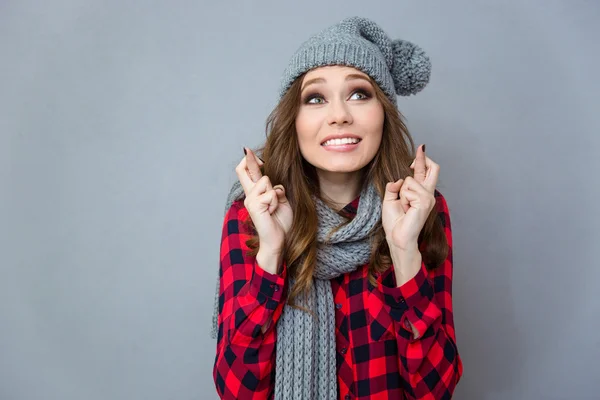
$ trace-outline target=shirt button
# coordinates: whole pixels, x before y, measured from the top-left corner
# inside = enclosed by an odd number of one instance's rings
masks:
[[[340,353],[344,355],[345,354],[347,353],[347,348],[342,348],[340,351]]]
[[[347,394],[348,395],[345,395],[344,399],[346,400],[350,400],[351,399],[351,395]]]
[[[338,310],[342,308],[344,306],[340,303],[337,303],[336,305],[336,309],[338,309]]]
[[[277,285],[273,285],[273,289],[275,292],[279,290],[279,286]]]

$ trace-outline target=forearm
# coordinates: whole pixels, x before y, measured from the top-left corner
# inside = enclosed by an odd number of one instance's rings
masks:
[[[222,399],[238,399],[267,400],[272,392],[272,374],[275,356],[276,331],[274,327],[282,312],[285,299],[284,289],[287,273],[287,268],[280,258],[265,252],[263,248],[260,256],[256,258],[249,255],[246,243],[252,234],[244,222],[247,218],[247,213],[240,202],[235,202],[228,211],[223,224],[223,231],[220,252],[220,275],[217,355],[214,368],[214,378],[218,393]],[[280,272],[272,275],[267,269]]]
[[[421,268],[422,260],[422,256],[416,244],[406,249],[398,249],[390,245],[390,253],[394,269],[397,287],[399,287],[414,278]]]
[[[417,245],[408,249],[398,249],[390,246],[390,253],[394,269],[397,287],[401,286],[412,279],[417,274],[421,267],[422,257]],[[413,325],[408,322],[413,333],[415,339],[419,337],[419,333]]]
[[[396,287],[388,286],[380,286],[393,321],[399,352],[403,357],[399,364],[402,377],[413,389],[412,393],[405,396],[411,400],[434,399],[440,399],[452,392],[462,372],[461,362],[456,348],[449,292],[445,292],[438,281],[439,292],[435,293],[433,281],[421,261],[420,269],[410,281]],[[437,270],[439,279],[444,278],[444,267],[449,267],[447,263]],[[407,256],[406,258],[396,257],[396,262],[400,263],[411,258]],[[445,279],[443,283],[450,283]]]

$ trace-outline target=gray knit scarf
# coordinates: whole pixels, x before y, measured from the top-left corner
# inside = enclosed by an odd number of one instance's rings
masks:
[[[362,189],[357,213],[350,223],[338,231],[325,243],[327,233],[347,220],[323,203],[320,199],[314,197],[318,218],[318,230],[317,234],[318,248],[313,288],[307,297],[298,296],[296,304],[315,312],[317,319],[306,312],[285,305],[276,326],[277,331],[275,373],[275,400],[300,400],[333,399],[337,398],[337,384],[334,300],[330,280],[346,273],[352,272],[369,261],[371,247],[370,234],[381,217],[381,199],[372,183]],[[235,200],[244,199],[244,193],[240,183],[236,182],[229,193],[225,210],[227,211]],[[219,279],[217,285],[212,325],[212,337],[216,338],[218,329],[217,322],[218,313]],[[289,285],[293,287],[294,281],[290,277]]]

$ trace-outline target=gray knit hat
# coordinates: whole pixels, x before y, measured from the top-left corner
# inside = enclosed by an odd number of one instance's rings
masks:
[[[405,96],[415,94],[423,89],[429,81],[431,66],[429,58],[421,48],[405,40],[391,40],[379,26],[369,19],[360,17],[349,17],[313,36],[303,43],[293,56],[283,75],[280,88],[280,98],[284,95],[297,77],[312,68],[329,65],[344,65],[354,67],[362,71],[374,79],[394,104],[397,104],[395,94]]]

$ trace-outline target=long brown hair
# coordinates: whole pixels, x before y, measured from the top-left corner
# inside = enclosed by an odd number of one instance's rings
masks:
[[[317,214],[312,196],[317,196],[328,204],[326,199],[321,198],[319,184],[316,169],[303,158],[300,152],[295,125],[295,121],[299,111],[302,76],[297,78],[268,117],[266,125],[266,140],[263,146],[257,150],[264,162],[263,173],[269,177],[273,185],[282,184],[286,190],[286,195],[294,211],[292,227],[285,239],[283,258],[288,268],[288,273],[296,278],[296,283],[289,293],[288,300],[292,306],[296,297],[307,292],[312,285],[313,272],[316,265],[317,243],[316,237],[318,224]],[[373,182],[382,199],[386,184],[414,174],[409,167],[416,155],[414,142],[397,107],[390,101],[374,80],[370,79],[377,98],[381,102],[385,115],[381,145],[374,159],[363,168],[362,181],[363,185]],[[429,270],[436,268],[446,259],[448,252],[448,245],[442,224],[434,206],[420,234],[418,242],[424,262]],[[372,284],[376,285],[374,274],[386,271],[391,265],[390,252],[380,220],[373,232],[373,243],[369,268],[369,278]],[[246,242],[252,255],[257,255],[259,245],[256,235]],[[248,222],[253,229],[250,218]]]

